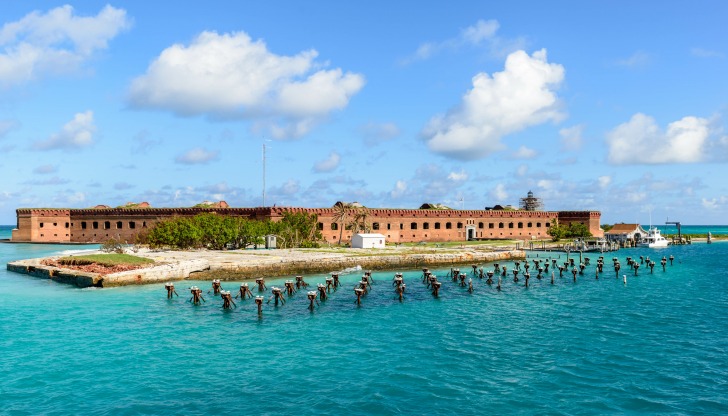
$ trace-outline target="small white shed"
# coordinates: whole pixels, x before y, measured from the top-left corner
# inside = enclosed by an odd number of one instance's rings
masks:
[[[353,235],[351,239],[351,248],[385,248],[385,236],[381,234],[377,233],[359,233]]]

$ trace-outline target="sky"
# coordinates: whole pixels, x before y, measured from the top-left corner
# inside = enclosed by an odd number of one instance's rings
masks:
[[[454,1],[210,1],[174,3],[144,1],[63,3],[40,1],[4,2],[0,14],[0,224],[15,224],[17,207],[81,208],[146,201],[155,207],[191,206],[204,201],[226,200],[232,207],[277,206],[329,207],[338,201],[357,201],[370,208],[416,208],[427,201],[465,210],[518,202],[529,190],[542,199],[547,210],[600,210],[603,223],[680,221],[684,224],[728,224],[728,56],[727,1]]]

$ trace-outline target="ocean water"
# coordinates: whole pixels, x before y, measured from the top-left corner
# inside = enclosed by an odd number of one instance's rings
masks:
[[[506,278],[500,292],[476,278],[473,295],[446,279],[446,270],[435,270],[443,284],[440,299],[434,299],[421,283],[419,270],[403,271],[408,293],[404,302],[396,301],[391,284],[393,272],[374,272],[375,287],[357,308],[352,288],[360,273],[342,276],[343,287],[310,313],[305,293],[297,293],[283,306],[264,305],[263,317],[259,320],[253,300],[237,301],[238,309],[223,311],[220,298],[205,294],[207,302],[200,307],[189,304],[187,287],[194,283],[208,291],[210,282],[176,282],[179,297],[168,301],[162,285],[100,289],[82,289],[0,270],[0,414],[35,415],[97,414],[106,415],[171,414],[528,414],[728,414],[728,242],[661,249],[627,249],[607,254],[606,270],[596,281],[594,264],[574,284],[570,274],[551,283],[532,277],[529,289]],[[76,246],[0,244],[0,262],[80,249]],[[625,268],[627,256],[658,259],[654,274],[643,266],[637,276]],[[658,262],[662,255],[675,255],[675,263],[663,272]],[[618,279],[610,265],[612,255],[622,259],[623,268]],[[323,283],[324,275],[304,276],[309,283]],[[240,282],[223,282],[223,287],[235,291]],[[0,238],[8,237],[8,228],[2,228]],[[563,262],[566,254],[550,253]],[[269,279],[268,286],[283,283]]]
[[[714,236],[728,236],[728,226],[722,225],[682,225],[681,230],[682,234],[706,234],[709,232]],[[674,225],[664,225],[654,224],[655,227],[660,229],[662,235],[677,235],[677,227]],[[650,228],[649,224],[641,226],[646,230]]]

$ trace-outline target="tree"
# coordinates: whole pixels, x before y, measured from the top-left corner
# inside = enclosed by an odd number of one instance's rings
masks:
[[[548,235],[552,237],[552,241],[558,241],[563,238],[566,237],[566,229],[556,221],[552,225],[547,232]]]
[[[368,208],[364,207],[361,207],[356,209],[354,213],[354,217],[351,223],[353,235],[361,231],[368,234],[371,230],[371,224],[369,223],[369,219],[370,213]]]
[[[332,220],[337,223],[339,223],[340,236],[338,242],[340,246],[342,242],[343,231],[346,225],[346,221],[349,215],[350,205],[342,202],[337,202],[333,207],[335,211]]]

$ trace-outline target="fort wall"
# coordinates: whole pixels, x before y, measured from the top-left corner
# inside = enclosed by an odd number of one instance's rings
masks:
[[[64,243],[100,243],[112,238],[129,243],[136,242],[137,235],[162,220],[178,216],[191,216],[211,212],[254,219],[279,221],[285,212],[301,212],[318,215],[318,228],[325,241],[334,244],[340,240],[350,241],[353,231],[350,227],[340,230],[340,224],[334,220],[339,210],[334,208],[267,207],[252,208],[110,208],[78,209],[17,209],[17,229],[12,231],[12,242]],[[585,223],[594,236],[603,236],[600,226],[600,211],[580,211],[470,210],[392,209],[368,209],[366,221],[371,225],[371,232],[384,234],[388,242],[395,243],[427,241],[431,242],[464,241],[471,239],[519,239],[524,240],[548,238],[548,229],[557,222],[566,225],[575,222]],[[358,209],[348,209],[346,222],[355,219]]]

